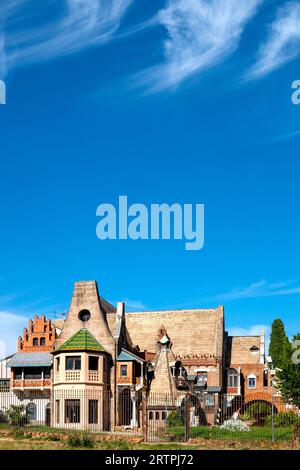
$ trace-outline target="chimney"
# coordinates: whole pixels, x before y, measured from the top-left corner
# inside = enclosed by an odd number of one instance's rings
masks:
[[[265,332],[266,331],[262,330],[260,336],[260,364],[265,364]]]

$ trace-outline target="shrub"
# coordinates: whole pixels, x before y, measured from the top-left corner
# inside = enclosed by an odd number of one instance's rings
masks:
[[[94,446],[94,442],[93,440],[87,432],[83,432],[83,433],[76,432],[69,435],[68,440],[67,442],[70,447],[77,448],[93,448]]]
[[[182,424],[181,414],[180,411],[172,411],[169,415],[167,419],[167,426],[172,427],[181,426]]]
[[[10,425],[16,427],[21,427],[27,424],[28,422],[28,417],[26,413],[26,408],[22,405],[11,405],[7,411],[5,413],[8,419]]]
[[[82,447],[87,448],[93,448],[94,446],[94,441],[92,437],[86,432],[83,432],[81,436]]]
[[[231,419],[230,420],[224,421],[224,422],[220,427],[220,429],[222,429],[230,431],[245,431],[245,432],[250,430],[249,426],[244,422],[242,420],[236,419],[238,420]]]
[[[279,427],[289,425],[295,424],[296,425],[300,425],[300,417],[294,413],[293,412],[283,413],[284,412],[274,413],[274,423],[275,427]],[[272,416],[268,416],[266,419],[265,423],[267,426],[271,426],[272,422]]]

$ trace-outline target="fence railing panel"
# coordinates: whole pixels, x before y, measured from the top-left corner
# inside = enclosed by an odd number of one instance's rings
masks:
[[[17,389],[13,391],[4,386],[0,391],[0,426],[53,431],[83,431],[143,437],[145,440],[158,442],[173,441],[183,441],[191,438],[195,439],[242,440],[292,441],[300,428],[299,409],[291,405],[284,405],[280,397],[274,396],[271,401],[258,396],[254,400],[246,399],[239,395],[219,394],[209,394],[204,391],[193,395],[177,394],[179,395],[149,394],[134,391],[125,385],[118,388],[116,396],[112,395],[110,391],[100,387],[88,389],[64,389],[52,390],[42,387],[38,390]]]

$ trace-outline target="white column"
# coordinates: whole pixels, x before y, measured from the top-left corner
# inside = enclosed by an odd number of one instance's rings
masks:
[[[137,414],[137,403],[135,391],[133,391],[132,393],[131,391],[132,407],[132,412],[131,427],[138,427]]]

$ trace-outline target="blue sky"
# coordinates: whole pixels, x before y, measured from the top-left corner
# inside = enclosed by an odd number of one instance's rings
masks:
[[[257,332],[278,316],[284,320],[289,335],[299,332],[300,256],[299,190],[300,107],[291,104],[292,82],[300,78],[300,1],[291,1],[187,0],[140,2],[132,0],[43,0],[6,0],[0,7],[0,79],[5,80],[7,88],[7,104],[0,107],[1,198],[0,267],[0,341],[6,342],[6,353],[13,351],[16,336],[22,332],[24,322],[35,313],[54,314],[68,309],[74,281],[96,279],[102,296],[113,302],[124,300],[128,310],[211,307],[225,305],[226,325],[234,333]],[[185,251],[183,241],[123,240],[100,241],[96,236],[96,207],[102,203],[117,203],[119,195],[127,195],[130,203],[205,203],[205,248],[200,251]]]

